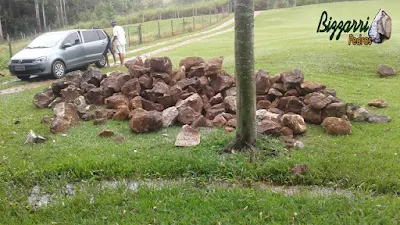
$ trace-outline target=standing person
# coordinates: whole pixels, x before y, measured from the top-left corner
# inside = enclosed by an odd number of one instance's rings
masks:
[[[108,58],[108,52],[110,52],[113,57],[114,61],[114,65],[116,64],[116,60],[115,55],[113,49],[112,43],[110,37],[106,31],[104,29],[103,31],[106,35],[108,41],[107,46],[103,54],[104,56],[108,67],[110,67],[109,59]],[[92,29],[101,29],[97,27],[96,27],[92,27]]]
[[[119,56],[120,61],[121,65],[124,65],[125,48],[126,42],[125,33],[124,29],[120,26],[118,26],[116,21],[114,19],[111,23],[111,24],[113,28],[113,37],[112,42],[114,46],[115,54],[116,52]]]

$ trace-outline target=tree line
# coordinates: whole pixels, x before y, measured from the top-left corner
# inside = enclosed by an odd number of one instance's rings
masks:
[[[13,37],[20,35],[20,32],[29,33],[42,32],[76,24],[81,21],[95,20],[101,17],[108,19],[118,15],[133,14],[145,9],[165,8],[166,6],[171,5],[194,4],[196,0],[109,0],[0,0],[0,42],[4,39],[7,34]]]

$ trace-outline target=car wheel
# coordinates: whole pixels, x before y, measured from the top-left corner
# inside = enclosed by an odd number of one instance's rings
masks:
[[[18,76],[16,77],[22,81],[28,81],[30,78],[30,76]]]
[[[52,66],[52,76],[57,79],[58,79],[64,76],[66,71],[64,63],[61,61],[58,60],[54,62]]]
[[[105,67],[107,63],[107,62],[104,55],[103,56],[102,60],[99,61],[95,63],[96,67],[101,68]]]

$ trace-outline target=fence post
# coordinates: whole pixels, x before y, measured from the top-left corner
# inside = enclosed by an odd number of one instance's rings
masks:
[[[171,20],[171,26],[172,36],[174,36],[174,29],[173,24],[173,20]]]
[[[128,46],[132,45],[131,44],[130,39],[130,28],[128,25]]]
[[[158,38],[161,38],[160,27],[160,21],[158,21]]]
[[[138,34],[139,44],[142,44],[142,34],[141,23],[138,27]]]
[[[13,56],[12,49],[11,41],[8,33],[7,36],[7,40],[9,47],[10,58]]]
[[[212,23],[211,13],[211,10],[209,10],[210,21],[209,23],[210,27]]]
[[[195,17],[193,17],[193,31],[195,31]]]

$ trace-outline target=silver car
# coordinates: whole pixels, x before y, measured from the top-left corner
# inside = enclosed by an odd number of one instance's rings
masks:
[[[66,72],[76,69],[85,69],[90,63],[95,63],[97,67],[104,67],[106,63],[104,54],[109,40],[106,34],[100,29],[94,30],[71,30],[45,33],[39,36],[35,39],[26,47],[11,58],[8,66],[11,75],[16,76],[22,80],[28,80],[31,75],[51,75],[55,78],[60,78],[64,76]]]

